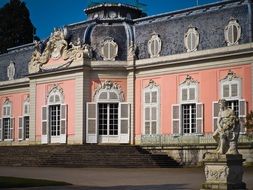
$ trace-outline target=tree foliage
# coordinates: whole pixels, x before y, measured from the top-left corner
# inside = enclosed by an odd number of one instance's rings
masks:
[[[29,15],[29,11],[27,8],[25,3],[20,0],[10,0],[9,2],[0,9],[0,53],[5,53],[7,50],[7,48],[13,47],[33,42],[34,36],[36,30],[32,23],[31,22]]]

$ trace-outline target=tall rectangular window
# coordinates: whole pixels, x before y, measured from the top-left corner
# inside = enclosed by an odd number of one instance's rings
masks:
[[[24,133],[25,139],[29,139],[29,122],[30,124],[29,120],[29,116],[25,116],[24,119],[24,128],[25,132]]]
[[[49,107],[49,125],[51,132],[51,136],[60,136],[60,105],[52,105],[50,106]]]
[[[182,122],[183,128],[183,133],[186,134],[196,133],[196,104],[183,104],[182,107],[182,118],[183,124]]]
[[[3,135],[4,139],[12,139],[12,134],[11,123],[11,119],[9,118],[3,118]]]
[[[119,107],[118,103],[99,103],[98,106],[98,112],[99,121],[98,119],[99,131],[99,135],[118,135],[118,107]]]
[[[158,108],[158,91],[152,91],[148,92],[145,92],[145,101],[144,110],[145,118],[144,116],[145,124],[145,134],[157,134],[158,131],[157,128]]]

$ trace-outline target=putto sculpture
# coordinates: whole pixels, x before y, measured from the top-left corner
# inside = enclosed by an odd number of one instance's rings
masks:
[[[213,133],[213,137],[218,144],[218,146],[216,150],[216,153],[223,154],[239,154],[237,146],[240,129],[239,121],[235,114],[235,112],[231,109],[227,107],[227,103],[225,99],[221,99],[220,101],[219,99],[220,110],[218,116],[217,124],[217,128],[215,132]]]

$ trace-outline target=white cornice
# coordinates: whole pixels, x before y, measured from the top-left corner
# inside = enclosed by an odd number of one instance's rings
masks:
[[[136,69],[146,68],[153,67],[165,66],[183,63],[186,63],[193,64],[189,62],[192,62],[203,61],[211,59],[224,59],[228,58],[232,56],[236,56],[246,54],[253,54],[253,43],[248,43],[246,44],[238,45],[213,49],[199,51],[174,55],[165,56],[156,58],[151,58],[139,60],[136,60]]]
[[[25,85],[29,85],[29,78],[20,78],[22,79],[17,79],[13,80],[5,81],[0,82],[0,89],[4,88],[8,88],[19,87]]]

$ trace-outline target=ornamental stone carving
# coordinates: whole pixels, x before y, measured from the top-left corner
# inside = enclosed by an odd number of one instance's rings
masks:
[[[70,64],[65,64],[65,66],[68,66],[74,61],[85,58],[92,58],[92,49],[89,45],[85,44],[83,46],[79,37],[75,43],[71,42],[69,43],[70,48],[68,50],[68,44],[66,40],[64,38],[64,34],[66,37],[66,35],[62,29],[55,29],[46,44],[46,46],[43,52],[41,52],[41,50],[40,46],[41,46],[40,42],[35,41],[34,43],[35,49],[32,55],[31,62],[30,60],[29,67],[29,74],[39,72],[42,68],[45,69],[45,64],[47,64],[50,59],[57,60],[61,58],[65,61],[66,61]],[[63,68],[64,65],[59,66]]]
[[[159,88],[159,86],[154,80],[150,79],[148,85],[144,88],[147,89]]]
[[[224,81],[231,81],[236,79],[240,79],[241,78],[237,76],[236,73],[235,73],[231,70],[229,70],[227,75],[221,80]]]
[[[133,42],[132,40],[128,48],[128,53],[127,60],[133,60],[136,56],[136,51],[137,47],[136,46]]]
[[[226,166],[212,166],[212,167],[207,165],[206,167],[205,165],[205,174],[207,181],[221,181],[226,182],[229,172],[229,168]]]
[[[218,144],[218,146],[216,150],[216,153],[223,154],[240,154],[238,153],[238,149],[237,147],[240,129],[239,121],[235,114],[233,110],[227,107],[227,103],[226,100],[222,99],[220,101],[219,99],[220,110],[218,115],[217,124],[217,128],[215,132],[213,133],[213,137]]]
[[[189,86],[193,84],[198,84],[198,81],[193,79],[193,77],[189,75],[187,75],[185,79],[180,85],[184,85]]]
[[[93,96],[93,100],[96,101],[99,99],[99,95],[103,92],[115,92],[117,94],[118,98],[118,100],[122,102],[123,100],[124,102],[124,97],[123,92],[120,85],[118,83],[108,80],[106,80],[106,81],[98,85]],[[109,99],[109,96],[108,97]]]

